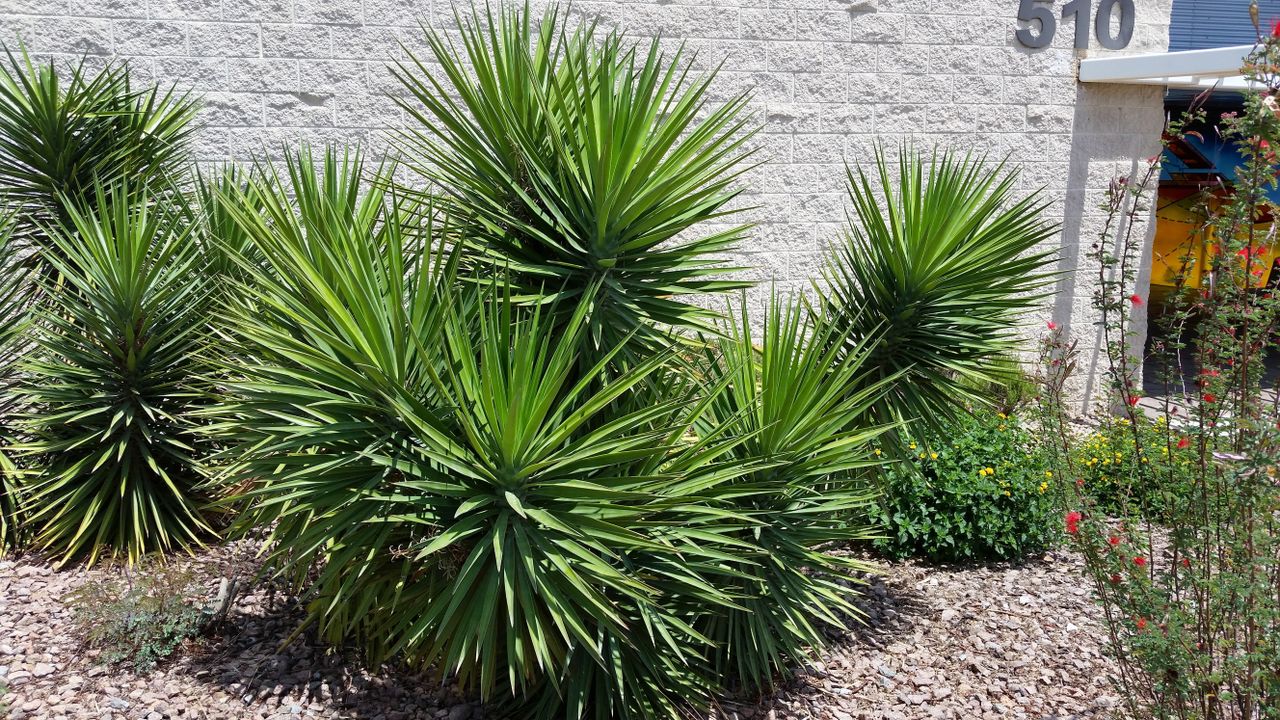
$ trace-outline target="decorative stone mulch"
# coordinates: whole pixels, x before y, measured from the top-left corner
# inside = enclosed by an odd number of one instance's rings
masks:
[[[869,624],[841,637],[811,668],[767,697],[724,701],[716,711],[719,718],[784,720],[796,719],[1032,718],[1036,719],[1103,718],[1116,701],[1109,681],[1111,666],[1102,651],[1104,637],[1076,559],[1068,553],[1054,553],[1020,566],[950,569],[907,563],[889,565],[867,588],[863,605]],[[288,598],[264,583],[241,595],[220,630],[145,677],[95,663],[95,652],[82,647],[63,598],[90,577],[109,570],[53,570],[42,563],[0,560],[0,677],[10,686],[5,701],[12,720],[95,718],[161,720],[165,718],[359,718],[373,720],[484,718],[483,709],[447,686],[389,667],[371,668],[305,637],[285,646],[301,615]],[[252,568],[252,548],[241,543],[180,561],[206,580],[211,596],[220,576]]]

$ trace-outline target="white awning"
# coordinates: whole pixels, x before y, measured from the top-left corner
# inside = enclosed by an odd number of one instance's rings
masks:
[[[1079,67],[1079,81],[1086,82],[1157,85],[1173,88],[1196,89],[1218,88],[1228,90],[1245,90],[1249,85],[1241,73],[1245,60],[1254,49],[1255,45],[1241,45],[1221,48],[1081,59]]]

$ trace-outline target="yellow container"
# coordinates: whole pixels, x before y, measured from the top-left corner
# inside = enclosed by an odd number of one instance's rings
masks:
[[[1151,285],[1168,289],[1175,287],[1179,276],[1185,276],[1184,287],[1199,288],[1202,284],[1216,240],[1213,228],[1208,226],[1203,204],[1196,194],[1177,200],[1162,191],[1157,213],[1151,276]],[[1275,259],[1280,253],[1273,231],[1273,221],[1254,224],[1252,240],[1255,250],[1250,266],[1252,287],[1265,287],[1270,280]],[[1242,254],[1237,258],[1242,267],[1250,260]],[[1247,229],[1239,234],[1242,241],[1249,240]]]

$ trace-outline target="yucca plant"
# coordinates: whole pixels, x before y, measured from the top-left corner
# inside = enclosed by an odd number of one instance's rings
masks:
[[[704,608],[727,603],[698,573],[718,562],[713,531],[684,530],[699,521],[695,491],[713,488],[750,468],[750,464],[717,465],[717,441],[693,442],[686,421],[695,384],[665,378],[669,358],[660,354],[597,383],[613,353],[605,353],[582,373],[587,302],[553,330],[554,309],[517,305],[504,290],[456,283],[457,247],[447,251],[449,229],[430,225],[436,215],[387,192],[384,171],[368,178],[358,157],[329,153],[317,164],[306,150],[286,160],[286,176],[264,168],[261,214],[246,213],[233,197],[227,205],[263,258],[228,309],[233,334],[244,351],[228,370],[240,374],[216,432],[226,441],[231,483],[248,485],[242,527],[268,526],[276,568],[306,591],[310,621],[329,639],[356,641],[378,659],[395,652],[415,664],[433,664],[484,696],[508,700],[518,717],[676,717],[687,704],[705,704],[711,682],[694,668],[708,647],[668,597],[699,598]],[[669,384],[661,402],[628,400],[649,381]]]
[[[51,226],[41,234],[39,249],[55,272],[41,277],[44,299],[35,307],[31,337],[35,347],[22,368],[21,398],[28,410],[21,427],[25,440],[17,447],[32,472],[23,502],[37,545],[56,556],[61,564],[81,557],[91,564],[104,556],[118,556],[132,563],[151,550],[172,551],[197,546],[211,529],[202,515],[203,449],[195,412],[211,403],[202,354],[206,347],[211,316],[209,284],[184,211],[154,202],[131,188],[96,186],[92,213],[66,207],[70,225]]]
[[[587,337],[594,351],[605,351],[626,340],[625,360],[667,345],[663,333],[670,328],[707,327],[708,312],[680,297],[743,287],[743,283],[721,279],[723,254],[741,238],[744,228],[733,224],[735,181],[747,168],[747,143],[753,131],[743,116],[746,94],[712,105],[708,92],[716,73],[693,75],[683,49],[664,57],[656,40],[646,47],[632,45],[616,32],[598,33],[593,23],[567,30],[565,14],[553,5],[537,24],[527,9],[477,12],[479,18],[461,19],[461,48],[439,31],[426,29],[430,65],[412,54],[391,71],[410,93],[399,101],[414,122],[398,136],[406,162],[441,194],[443,207],[463,228],[465,241],[513,283],[519,302],[551,303],[567,317],[581,298],[590,297]],[[699,234],[694,226],[709,220],[720,221],[719,229]]]
[[[23,524],[19,514],[20,501],[19,470],[12,448],[18,439],[17,426],[20,399],[15,389],[20,377],[18,367],[30,344],[25,333],[32,287],[29,274],[21,260],[19,247],[14,234],[15,220],[11,215],[0,215],[0,556],[17,544]]]
[[[1000,359],[1016,352],[1018,321],[1043,298],[1041,292],[1054,275],[1044,270],[1056,255],[1039,248],[1054,235],[1057,227],[1041,218],[1047,203],[1038,192],[1019,198],[1014,196],[1018,171],[980,156],[936,151],[928,158],[904,146],[894,167],[879,148],[870,174],[862,168],[849,170],[849,193],[856,213],[840,246],[828,263],[817,292],[825,301],[824,321],[847,331],[849,344],[870,349],[865,365],[876,372],[869,379],[894,379],[876,411],[882,419],[938,419],[984,400],[970,388],[995,381]]]
[[[196,171],[191,203],[187,206],[193,211],[192,223],[196,226],[199,243],[207,258],[207,269],[229,293],[234,291],[232,281],[246,278],[245,264],[261,266],[262,262],[244,229],[244,225],[236,220],[235,213],[257,213],[262,210],[257,195],[262,185],[254,182],[254,168],[230,164],[210,174]],[[234,212],[228,209],[233,205],[238,206]]]
[[[699,614],[697,628],[716,643],[713,664],[719,674],[755,689],[767,686],[827,643],[826,631],[859,614],[851,602],[856,574],[871,570],[867,563],[839,551],[844,544],[873,535],[865,519],[876,494],[862,469],[878,464],[870,443],[887,428],[874,424],[869,410],[892,379],[863,380],[870,344],[850,344],[844,330],[817,317],[805,299],[772,295],[760,330],[756,331],[744,300],[736,321],[725,320],[722,335],[707,351],[701,375],[712,390],[708,408],[694,423],[698,432],[740,438],[725,452],[730,463],[765,463],[737,480],[716,498],[723,508],[749,520],[735,536],[756,550],[722,566],[730,571],[718,581],[736,599],[740,607]]]
[[[67,206],[74,206],[83,214],[93,214],[97,196],[95,185],[128,187],[132,192],[153,197],[168,190],[185,172],[197,103],[190,96],[151,87],[140,89],[134,85],[128,65],[115,63],[94,71],[84,62],[67,70],[51,63],[35,63],[24,49],[18,54],[6,49],[7,62],[0,62],[0,183],[7,201],[19,212],[19,231],[26,236],[52,224],[73,225]]]

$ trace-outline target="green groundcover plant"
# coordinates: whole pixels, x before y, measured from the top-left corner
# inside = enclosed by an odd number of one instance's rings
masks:
[[[203,590],[189,572],[149,561],[130,570],[123,579],[109,577],[89,580],[63,599],[70,609],[79,634],[89,647],[99,651],[98,662],[123,666],[140,673],[149,673],[183,644],[196,636],[207,618],[196,602]]]
[[[883,530],[874,547],[894,557],[917,556],[945,562],[1019,559],[1049,546],[1060,533],[1053,472],[1031,433],[1017,416],[999,411],[980,410],[949,422],[945,431],[919,431],[908,437],[903,460],[885,468],[884,494],[874,513]]]
[[[1082,488],[1096,503],[1098,509],[1114,516],[1135,511],[1142,516],[1164,523],[1175,516],[1179,501],[1187,496],[1198,470],[1196,459],[1189,440],[1168,426],[1168,419],[1163,416],[1153,419],[1144,414],[1136,414],[1132,420],[1128,417],[1107,417],[1100,420],[1095,429],[1076,445],[1074,463],[1083,482]]]

